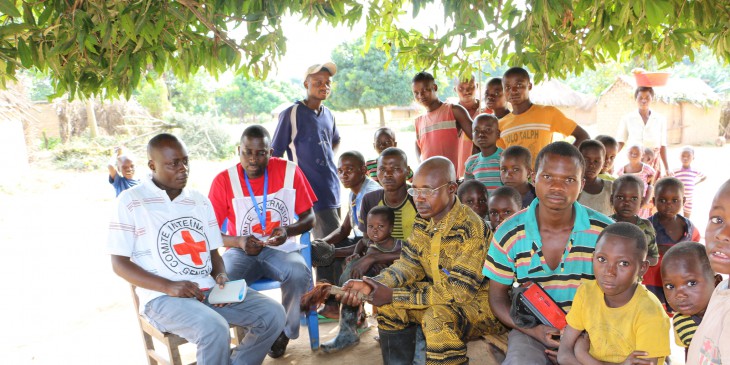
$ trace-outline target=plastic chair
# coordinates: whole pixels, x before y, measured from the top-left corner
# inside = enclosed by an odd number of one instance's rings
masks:
[[[310,339],[310,347],[313,352],[319,349],[319,339],[318,316],[317,307],[311,307],[308,312],[302,313],[301,324],[307,326]],[[314,285],[314,281],[312,273],[312,265],[310,232],[308,231],[300,235],[300,244],[305,245],[300,251],[307,265],[310,269],[310,274],[311,279],[309,290],[313,289]],[[253,283],[249,284],[249,287],[255,290],[260,291],[280,289],[280,282],[269,278],[262,278]],[[223,223],[221,230],[225,235],[227,233],[228,218]]]

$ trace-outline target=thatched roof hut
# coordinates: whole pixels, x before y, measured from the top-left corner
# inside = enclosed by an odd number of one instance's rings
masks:
[[[530,93],[530,99],[534,104],[549,105],[560,107],[567,107],[588,110],[594,106],[597,100],[595,97],[574,90],[567,85],[557,80],[554,79],[542,82],[534,86]]]
[[[567,85],[557,80],[553,79],[545,81],[533,86],[533,88],[530,92],[530,99],[534,104],[549,105],[554,106],[561,110],[566,116],[581,125],[588,125],[594,123],[596,98],[590,95],[582,93],[572,89]]]

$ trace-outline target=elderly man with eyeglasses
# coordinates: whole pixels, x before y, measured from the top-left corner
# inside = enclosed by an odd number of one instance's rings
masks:
[[[501,332],[505,329],[493,314],[488,304],[488,279],[481,273],[491,234],[481,218],[455,196],[457,186],[454,166],[447,158],[437,156],[427,159],[415,173],[412,186],[407,192],[413,199],[418,212],[411,236],[403,243],[401,257],[375,277],[349,281],[343,286],[348,292],[340,299],[346,304],[359,306],[362,295],[371,296],[371,303],[378,307],[377,321],[384,364],[411,364],[415,356],[422,356],[416,345],[417,332],[425,337],[425,355],[427,364],[466,364],[469,360],[466,355],[466,342],[481,335]]]

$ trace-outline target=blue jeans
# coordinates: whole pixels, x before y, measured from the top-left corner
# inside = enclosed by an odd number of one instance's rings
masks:
[[[246,255],[241,248],[231,248],[224,253],[223,258],[228,276],[232,280],[246,279],[247,283],[252,283],[264,277],[281,282],[282,302],[286,312],[286,323],[284,331],[288,338],[295,339],[299,337],[300,321],[300,299],[308,291],[311,281],[311,274],[302,255],[298,252],[287,253],[265,247],[257,256]]]
[[[249,290],[243,302],[230,304],[223,307],[213,307],[207,300],[207,292],[205,302],[200,302],[193,298],[185,298],[162,296],[154,299],[145,305],[144,314],[154,326],[162,331],[176,334],[197,345],[197,365],[212,365],[231,364],[238,365],[261,364],[271,346],[283,329],[285,320],[284,310],[279,303],[253,290]],[[230,354],[230,340],[229,323],[244,327],[246,334],[232,358]]]

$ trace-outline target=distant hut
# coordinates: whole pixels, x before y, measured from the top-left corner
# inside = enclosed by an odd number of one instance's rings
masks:
[[[270,113],[273,121],[278,121],[280,113],[289,107],[294,103],[290,102],[285,102],[280,104],[271,111]]]
[[[391,106],[386,108],[390,116],[390,121],[395,121],[414,120],[418,116],[423,113],[423,108],[414,103],[406,106]],[[458,99],[454,102],[458,103]]]
[[[596,98],[590,95],[579,92],[574,90],[567,85],[557,80],[553,79],[536,84],[530,92],[530,100],[536,104],[553,106],[559,109],[569,118],[573,120],[582,126],[594,124],[596,117],[595,107],[596,105]]]
[[[661,114],[667,118],[668,137],[668,144],[696,144],[711,143],[715,141],[718,135],[721,108],[719,104],[721,98],[712,88],[699,78],[684,78],[670,77],[666,86],[654,88],[656,97],[651,109]],[[619,121],[625,114],[638,109],[633,95],[637,85],[633,76],[619,76],[615,82],[605,91],[600,96],[597,107],[597,123],[596,128],[599,133],[615,135]]]

